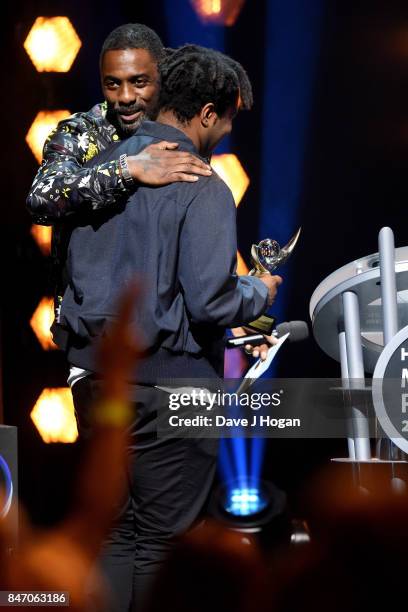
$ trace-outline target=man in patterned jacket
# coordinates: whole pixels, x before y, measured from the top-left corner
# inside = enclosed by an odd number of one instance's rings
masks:
[[[111,145],[133,134],[145,118],[155,119],[159,84],[157,64],[165,53],[161,40],[153,30],[141,24],[125,24],[110,32],[102,47],[100,62],[101,80],[105,101],[95,106],[88,112],[79,112],[60,122],[45,143],[42,163],[33,182],[26,203],[35,223],[53,226],[53,256],[55,265],[56,305],[57,323],[60,301],[65,287],[64,272],[67,245],[71,231],[75,226],[77,213],[81,213],[115,207],[122,198],[127,199],[139,184],[162,185],[178,181],[196,181],[200,175],[208,176],[212,173],[210,167],[192,154],[176,151],[178,144],[165,141],[149,146],[136,156],[123,156],[110,162],[84,167],[84,164]],[[62,330],[54,326],[55,339],[63,346],[64,336]]]

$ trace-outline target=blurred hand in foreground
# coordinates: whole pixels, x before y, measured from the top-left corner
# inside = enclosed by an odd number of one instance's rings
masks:
[[[131,415],[126,399],[126,383],[134,367],[138,349],[130,331],[131,315],[140,291],[135,284],[126,290],[120,301],[117,319],[102,342],[99,355],[100,368],[106,384],[103,400],[94,407],[94,435],[87,450],[77,486],[72,512],[60,525],[46,531],[34,529],[20,507],[19,512],[19,549],[12,555],[5,553],[11,540],[11,517],[6,517],[0,524],[0,581],[3,589],[13,591],[29,590],[40,591],[67,591],[70,597],[70,610],[77,612],[88,610],[87,591],[91,576],[95,581],[96,589],[101,595],[101,601],[96,604],[98,610],[103,610],[104,590],[101,577],[96,574],[94,567],[103,540],[115,515],[115,502],[122,492],[122,483],[118,476],[126,463],[127,428]]]

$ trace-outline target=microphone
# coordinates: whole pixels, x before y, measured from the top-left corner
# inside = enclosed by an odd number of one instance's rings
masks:
[[[278,338],[288,333],[290,334],[288,338],[289,342],[296,342],[306,340],[309,336],[309,329],[307,323],[304,321],[298,320],[294,320],[296,321],[284,322],[276,326],[275,330],[271,334]]]
[[[291,321],[289,322],[285,322],[278,324],[271,334],[277,338],[279,338],[289,333],[288,340],[291,342],[301,341],[307,339],[309,335],[309,331],[307,323],[304,321]],[[226,341],[226,348],[235,348],[250,344],[253,346],[257,346],[265,343],[265,337],[261,334],[253,334],[249,335],[228,338]]]

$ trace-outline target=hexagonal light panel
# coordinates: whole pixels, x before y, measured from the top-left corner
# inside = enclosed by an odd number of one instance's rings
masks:
[[[238,206],[250,182],[250,181],[245,171],[236,155],[231,154],[212,155],[211,161],[211,165],[220,177],[221,177],[231,190],[237,207]]]
[[[52,130],[57,126],[58,122],[70,116],[71,113],[67,110],[56,110],[54,111],[40,111],[35,118],[26,136],[26,141],[32,152],[36,158],[38,163],[41,164],[43,147],[46,139]]]
[[[30,232],[41,252],[45,256],[49,256],[51,252],[52,226],[48,226],[33,224],[31,228]]]
[[[39,342],[44,350],[50,350],[58,348],[53,341],[50,328],[54,320],[54,305],[52,297],[43,297],[34,312],[30,321],[30,325],[34,332]]]
[[[32,62],[38,71],[43,72],[68,72],[70,69],[82,44],[75,30],[67,16],[60,16],[58,17],[38,17],[34,23],[24,43],[24,47]]]
[[[70,388],[44,388],[30,414],[31,418],[35,425],[43,441],[47,443],[56,442],[70,443],[75,442],[78,437],[78,433],[74,410],[74,407]]]
[[[204,23],[212,23],[230,26],[234,24],[241,10],[245,0],[190,0],[197,14]]]

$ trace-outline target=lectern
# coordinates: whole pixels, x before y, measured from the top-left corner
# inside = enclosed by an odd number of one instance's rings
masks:
[[[385,376],[400,376],[401,392],[405,392],[404,367],[398,369],[406,350],[407,397],[408,399],[408,246],[395,249],[393,231],[385,226],[379,233],[379,251],[351,262],[329,275],[315,290],[310,301],[310,314],[315,339],[324,352],[340,363],[343,385],[350,389],[367,393],[372,398],[379,425],[384,432],[373,453],[370,444],[368,419],[359,401],[349,407],[348,436],[348,457],[343,460],[355,463],[375,463],[406,464],[405,451],[408,451],[408,433],[404,435],[404,395],[397,398],[397,405],[400,400],[400,416],[395,412],[390,416],[387,411],[383,383]],[[373,378],[365,381],[366,373]],[[393,368],[388,367],[393,361]]]

